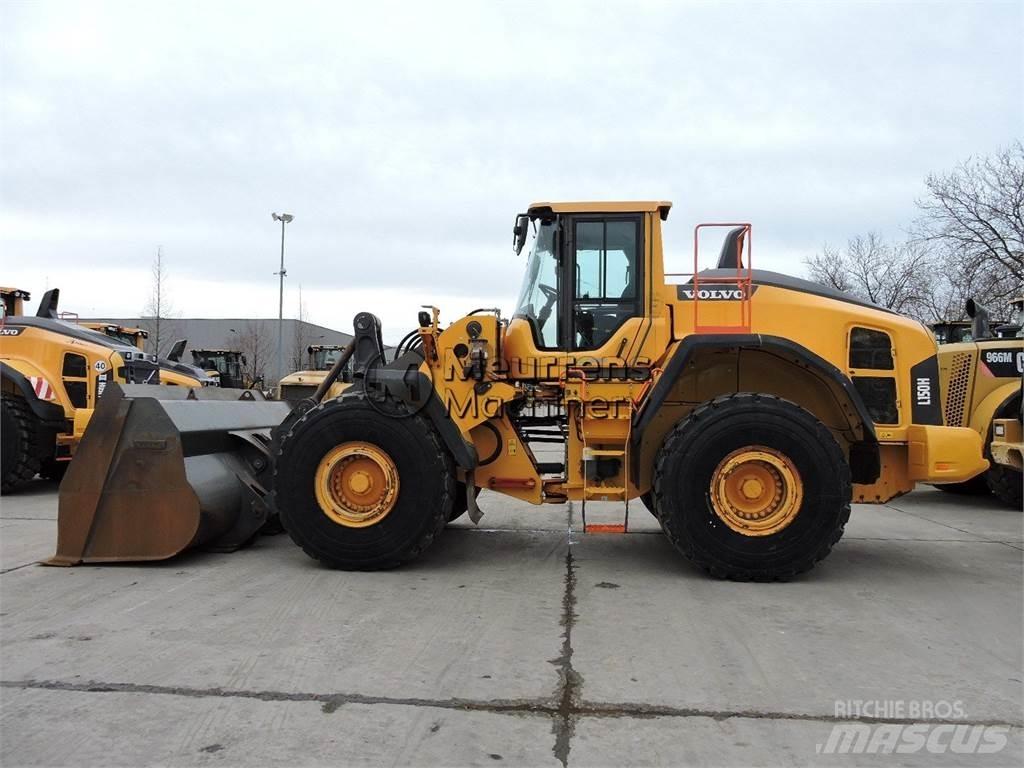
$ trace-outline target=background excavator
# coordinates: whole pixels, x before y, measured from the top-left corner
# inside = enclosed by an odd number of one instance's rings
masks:
[[[355,316],[354,337],[313,395],[290,410],[284,403],[188,401],[179,388],[115,387],[103,398],[61,489],[57,564],[164,558],[193,545],[236,546],[254,524],[276,510],[288,534],[308,555],[334,568],[373,569],[398,566],[420,556],[462,509],[479,522],[475,491],[484,487],[534,504],[574,502],[587,533],[627,532],[631,500],[644,498],[678,551],[715,577],[764,580],[787,578],[815,566],[841,537],[853,502],[880,503],[911,490],[917,482],[962,482],[988,469],[978,431],[943,424],[935,338],[921,324],[820,285],[752,267],[750,224],[700,225],[695,229],[693,269],[684,275],[665,272],[660,228],[672,205],[666,202],[535,203],[514,222],[515,253],[534,235],[522,289],[511,320],[483,309],[441,327],[439,309],[419,312],[418,327],[391,356],[384,350],[379,319],[366,311]],[[728,230],[717,268],[698,270],[700,235],[714,225]],[[591,501],[620,501],[621,517],[615,522],[597,520]],[[354,382],[333,400],[325,396],[351,360]],[[541,461],[533,448],[557,441],[559,461]]]

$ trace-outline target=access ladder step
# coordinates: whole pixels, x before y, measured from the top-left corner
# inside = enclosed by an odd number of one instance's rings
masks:
[[[624,523],[587,523],[584,527],[584,533],[605,534],[623,534],[627,532],[627,525]]]
[[[626,501],[626,488],[617,486],[587,486],[585,489],[585,499],[592,501]]]

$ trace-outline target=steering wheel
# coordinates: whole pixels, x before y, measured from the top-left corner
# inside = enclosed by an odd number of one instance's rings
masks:
[[[550,316],[553,306],[558,298],[558,294],[556,289],[548,285],[541,283],[536,284],[546,298],[545,303],[536,317],[538,330],[542,330]]]

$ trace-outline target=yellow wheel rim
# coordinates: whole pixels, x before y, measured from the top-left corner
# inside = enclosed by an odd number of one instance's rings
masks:
[[[718,464],[711,481],[711,500],[715,513],[732,530],[747,536],[767,536],[783,530],[794,520],[801,507],[803,491],[801,478],[793,462],[783,454],[765,446],[748,446],[732,452]]]
[[[336,446],[321,459],[315,474],[315,492],[320,508],[333,522],[348,527],[359,528],[371,526],[383,520],[395,506],[399,491],[399,477],[396,465],[387,453],[372,445],[362,442],[350,442]]]

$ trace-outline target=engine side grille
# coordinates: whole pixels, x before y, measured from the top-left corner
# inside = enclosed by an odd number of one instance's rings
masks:
[[[965,414],[965,406],[973,363],[973,353],[958,353],[953,356],[947,389],[944,416],[946,424],[950,426],[963,426]]]

